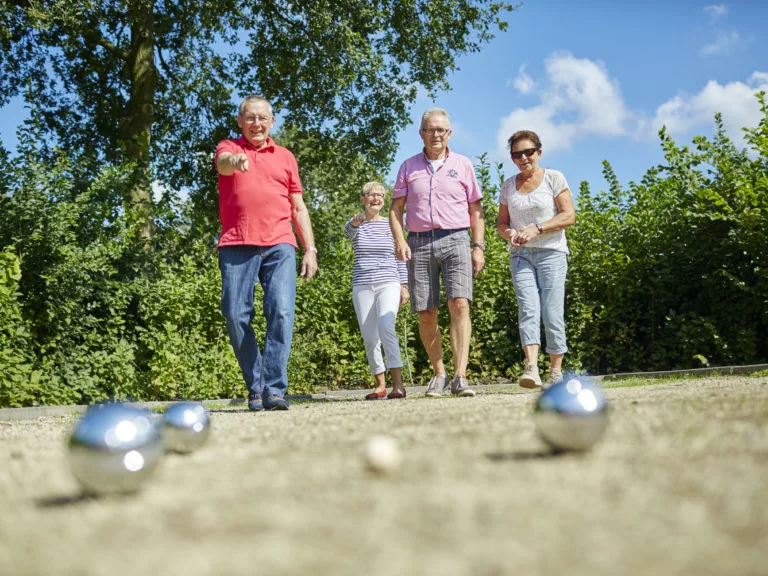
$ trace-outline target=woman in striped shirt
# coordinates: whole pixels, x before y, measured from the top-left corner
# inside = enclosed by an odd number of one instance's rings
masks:
[[[384,186],[377,182],[370,182],[364,186],[360,200],[365,210],[353,217],[344,225],[345,232],[352,242],[354,252],[353,283],[353,301],[364,343],[367,359],[375,381],[375,390],[366,396],[367,400],[404,398],[406,394],[402,381],[402,363],[396,329],[397,309],[408,301],[407,274],[405,263],[397,260],[394,254],[394,242],[388,220],[380,215],[386,192]],[[387,396],[385,374],[388,369],[391,375],[392,392]],[[386,364],[382,356],[382,347]]]

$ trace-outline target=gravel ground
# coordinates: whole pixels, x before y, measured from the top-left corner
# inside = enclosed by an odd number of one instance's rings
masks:
[[[241,410],[214,411],[211,439],[202,450],[187,456],[167,454],[151,483],[134,496],[84,499],[68,469],[64,444],[75,417],[0,423],[0,574],[9,576],[66,574],[87,575],[155,574],[366,575],[647,574],[684,575],[768,574],[768,377],[726,377],[607,389],[612,411],[606,437],[588,454],[550,455],[538,439],[530,416],[537,394],[513,388],[479,394],[476,398],[410,399],[403,401],[341,401],[294,404],[290,412],[252,413]],[[374,475],[365,469],[361,455],[367,437],[384,433],[398,439],[404,461],[394,475]]]

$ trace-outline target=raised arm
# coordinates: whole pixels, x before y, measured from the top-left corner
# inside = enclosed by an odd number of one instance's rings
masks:
[[[217,158],[216,166],[219,173],[224,176],[230,176],[236,171],[248,172],[248,160],[246,154],[242,153],[237,154],[228,152],[221,152]]]

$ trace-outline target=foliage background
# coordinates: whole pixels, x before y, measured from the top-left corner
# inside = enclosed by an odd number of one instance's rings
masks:
[[[32,122],[20,134],[22,155],[13,159],[0,147],[0,406],[84,403],[107,399],[161,400],[243,396],[245,392],[219,310],[220,282],[210,208],[168,193],[155,209],[155,234],[150,251],[140,236],[141,219],[124,199],[131,184],[132,165],[116,163],[96,170],[91,159],[51,146],[40,136],[46,126]],[[577,195],[577,223],[567,232],[571,249],[567,287],[568,368],[604,373],[762,362],[768,360],[768,110],[761,93],[763,121],[745,131],[748,149],[739,151],[725,135],[720,117],[713,138],[697,137],[692,148],[677,146],[664,131],[659,134],[666,164],[650,168],[641,181],[622,188],[607,161],[603,167],[609,188],[595,193],[583,182]],[[295,339],[289,366],[291,394],[325,389],[367,387],[371,382],[351,301],[351,249],[341,227],[357,208],[360,185],[379,175],[365,159],[342,164],[331,154],[319,155],[310,137],[288,128],[276,136],[298,156],[320,251],[320,272],[315,282],[298,287]],[[476,280],[469,379],[486,381],[515,376],[521,367],[516,305],[509,277],[507,249],[495,231],[496,195],[504,176],[482,156],[475,166],[483,188],[487,230],[486,271]],[[409,364],[404,375],[418,385],[429,376],[429,364],[418,339],[416,316],[404,310],[397,321]],[[207,176],[207,195],[215,195],[215,179]],[[442,326],[447,326],[447,310],[442,309]]]

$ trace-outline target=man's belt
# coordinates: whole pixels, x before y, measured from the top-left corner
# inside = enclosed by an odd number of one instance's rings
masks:
[[[409,237],[421,238],[439,238],[447,236],[456,233],[462,232],[466,232],[468,230],[465,228],[451,229],[443,229],[437,228],[426,231],[420,232],[409,231],[408,234]]]

